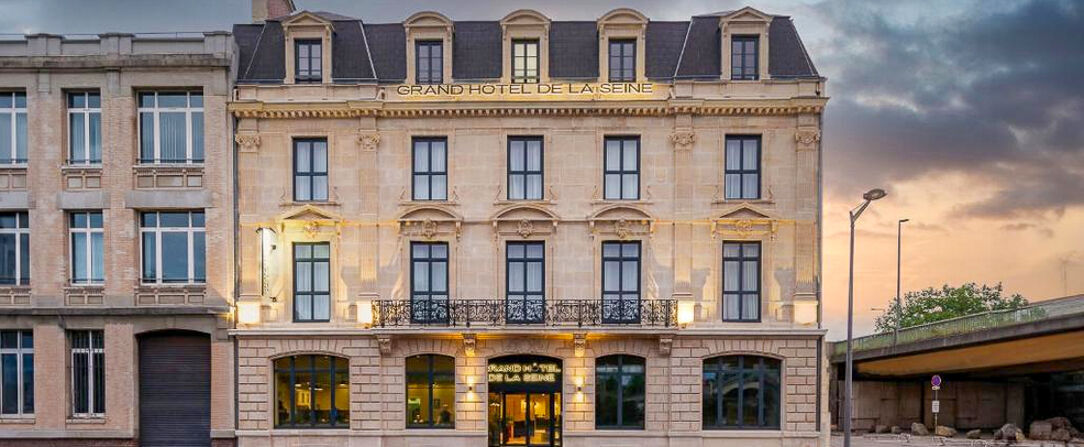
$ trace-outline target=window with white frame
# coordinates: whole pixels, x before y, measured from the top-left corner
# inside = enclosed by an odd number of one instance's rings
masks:
[[[201,92],[183,91],[155,91],[139,93],[139,107],[140,163],[202,163],[204,158],[204,131],[203,96]]]
[[[33,334],[32,330],[6,330],[0,332],[0,412],[3,416],[18,415],[32,415],[34,411],[34,367]]]
[[[152,284],[205,283],[205,224],[203,211],[163,211],[159,212],[145,212],[141,214],[142,282]]]
[[[5,212],[0,214],[0,284],[9,285],[28,285],[30,277],[30,244],[29,221],[27,212]]]
[[[103,213],[99,211],[82,211],[69,213],[69,217],[71,277],[72,284],[78,285],[99,284],[104,283],[104,242]]]
[[[79,417],[102,417],[105,412],[105,379],[104,334],[102,330],[74,330],[68,332],[69,336],[72,397],[72,415]]]
[[[99,92],[68,92],[68,114],[69,148],[68,163],[73,164],[100,164],[102,155],[101,146],[101,100]]]
[[[25,164],[27,160],[27,98],[25,92],[0,92],[0,164]]]

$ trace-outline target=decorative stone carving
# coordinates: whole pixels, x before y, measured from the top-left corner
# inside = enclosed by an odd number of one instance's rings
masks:
[[[687,150],[691,149],[695,141],[696,137],[695,133],[691,130],[685,129],[683,130],[677,130],[670,134],[670,138],[675,150]]]
[[[672,349],[673,339],[671,336],[660,336],[659,341],[659,351],[662,356],[669,357]]]
[[[464,333],[463,336],[464,352],[466,356],[471,357],[475,356],[476,350],[476,335],[472,333]]]
[[[432,239],[436,235],[437,231],[437,223],[432,220],[427,218],[422,224],[422,235],[427,239]]]
[[[632,231],[631,224],[627,220],[622,218],[614,222],[614,232],[620,239],[625,240],[631,235]]]
[[[319,231],[319,226],[318,222],[314,220],[309,220],[304,225],[303,230],[309,238],[313,238]]]
[[[379,350],[382,355],[390,355],[392,352],[392,337],[389,335],[378,335],[377,338]]]
[[[381,140],[380,134],[372,132],[363,132],[358,135],[357,140],[362,150],[367,151],[376,151]]]
[[[586,347],[586,333],[574,333],[573,343],[574,347],[574,353],[575,357],[582,357],[585,355]]]
[[[235,137],[235,141],[240,147],[240,152],[255,152],[259,147],[261,143],[260,135],[253,133],[238,133]]]
[[[798,150],[810,150],[815,148],[816,144],[820,141],[821,136],[819,129],[810,129],[799,129],[795,134],[795,139],[798,145]]]
[[[525,239],[531,236],[534,231],[533,223],[530,220],[524,219],[519,221],[517,231],[518,234]]]

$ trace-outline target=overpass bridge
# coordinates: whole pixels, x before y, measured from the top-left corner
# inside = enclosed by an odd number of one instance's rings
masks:
[[[908,427],[912,421],[932,426],[930,377],[938,373],[945,380],[938,396],[940,406],[939,423],[962,429],[994,429],[1008,421],[1024,426],[1034,420],[1058,416],[1068,417],[1079,428],[1084,428],[1084,294],[1038,302],[1020,309],[988,312],[902,329],[896,338],[893,333],[877,334],[858,338],[853,341],[855,373],[854,402],[855,428],[872,430],[877,425]],[[829,353],[833,372],[831,404],[834,422],[841,398],[846,347],[845,341],[832,343]]]

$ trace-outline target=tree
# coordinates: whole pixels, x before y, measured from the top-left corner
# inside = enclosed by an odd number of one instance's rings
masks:
[[[946,284],[941,289],[927,288],[923,290],[907,292],[903,300],[900,329],[948,319],[994,310],[1016,309],[1028,304],[1027,300],[1019,294],[1003,297],[1001,282],[992,287],[984,284],[980,287],[973,283],[967,283],[957,287],[952,287]],[[892,299],[892,304],[875,322],[876,331],[880,333],[891,332],[896,328],[897,302]]]

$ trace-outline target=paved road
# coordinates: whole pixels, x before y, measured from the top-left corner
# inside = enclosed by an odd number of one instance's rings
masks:
[[[930,436],[920,437],[913,437],[909,435],[889,435],[865,435],[852,437],[852,447],[893,447],[897,446],[918,447],[936,447],[940,446],[957,447],[997,447],[1006,446],[1005,441],[996,441],[989,439],[972,440],[961,438],[948,439]],[[1027,441],[1013,446],[1021,447],[1063,447],[1067,444],[1048,441]],[[834,433],[831,440],[831,447],[843,447],[843,436]],[[1079,447],[1084,447],[1084,445],[1072,443],[1068,446]]]

